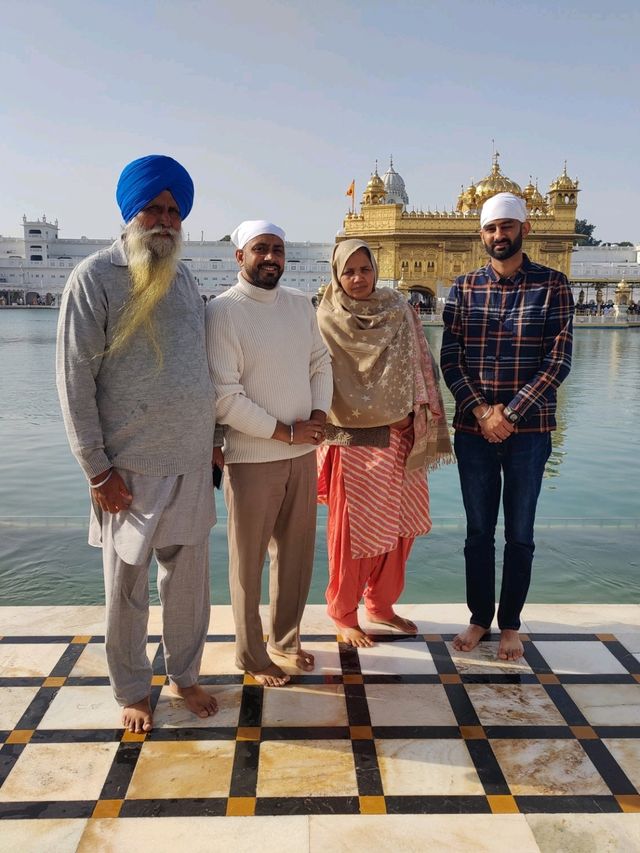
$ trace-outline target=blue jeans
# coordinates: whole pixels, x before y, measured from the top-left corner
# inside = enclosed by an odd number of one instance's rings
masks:
[[[487,628],[491,625],[495,610],[495,532],[502,488],[504,480],[503,504],[505,525],[505,542],[502,579],[498,615],[499,629],[519,629],[521,612],[529,589],[534,549],[534,520],[545,464],[551,452],[551,433],[515,433],[502,443],[489,443],[479,435],[456,432],[454,443],[467,522],[467,530],[464,550],[468,607],[471,612],[471,623]]]

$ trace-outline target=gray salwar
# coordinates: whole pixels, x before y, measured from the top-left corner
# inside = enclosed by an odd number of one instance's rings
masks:
[[[116,514],[103,513],[93,504],[89,543],[102,547],[106,598],[106,627],[105,642],[110,679],[117,702],[124,706],[140,701],[150,694],[152,668],[146,653],[149,606],[149,567],[154,554],[158,564],[157,586],[162,607],[163,627],[162,636],[166,670],[171,681],[180,687],[189,687],[197,682],[210,616],[208,537],[215,518],[210,464],[197,471],[177,476],[153,477],[123,470],[118,470],[134,498],[130,509]]]

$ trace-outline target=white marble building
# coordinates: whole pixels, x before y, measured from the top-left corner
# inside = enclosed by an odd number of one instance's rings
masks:
[[[57,305],[65,283],[71,271],[80,260],[111,243],[114,238],[60,238],[58,221],[51,222],[43,215],[41,219],[29,220],[23,215],[23,237],[0,237],[0,304],[43,304]],[[629,247],[607,244],[595,247],[587,246],[574,247],[571,265],[571,277],[576,301],[581,289],[586,291],[587,302],[600,287],[605,301],[613,298],[616,284],[623,279],[631,285],[633,300],[640,298],[640,245]],[[237,275],[234,246],[228,241],[184,240],[183,259],[191,270],[204,296],[210,298],[234,283]],[[281,280],[284,285],[301,289],[311,297],[330,280],[330,260],[334,243],[288,242],[285,272]],[[401,197],[406,192],[401,178],[391,168],[385,175],[391,189]],[[450,284],[445,281],[437,294],[445,299]]]
[[[76,238],[60,238],[58,221],[50,222],[44,215],[41,219],[29,220],[24,216],[22,237],[0,237],[0,302],[19,304],[57,304],[69,274],[79,261],[98,250],[110,245],[114,238],[96,239],[83,236]],[[238,267],[235,258],[235,247],[228,241],[185,240],[183,247],[183,259],[192,272],[204,296],[208,298],[222,292],[236,281]],[[330,258],[334,243],[288,242],[285,272],[281,280],[284,285],[301,289],[311,297],[316,294],[320,286],[330,281]]]

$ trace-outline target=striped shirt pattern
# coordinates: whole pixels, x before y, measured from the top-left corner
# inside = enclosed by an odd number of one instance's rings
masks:
[[[405,463],[413,442],[412,430],[402,432],[393,428],[390,432],[390,445],[385,448],[364,447],[330,448],[326,445],[319,449],[319,498],[322,503],[327,501],[328,482],[323,477],[324,461],[329,450],[339,453],[348,508],[352,557],[356,559],[371,557],[389,552],[396,548],[400,537],[411,538],[428,533],[431,528],[428,487],[425,469],[406,470]]]
[[[555,429],[556,390],[569,373],[572,353],[573,298],[566,276],[560,272],[532,262],[524,254],[521,268],[509,279],[501,278],[489,264],[456,280],[450,292],[443,314],[444,328],[441,353],[441,366],[444,379],[455,399],[456,407],[453,425],[457,431],[480,433],[479,427],[472,411],[477,405],[500,403],[510,406],[521,418],[514,429],[518,432],[547,432]]]

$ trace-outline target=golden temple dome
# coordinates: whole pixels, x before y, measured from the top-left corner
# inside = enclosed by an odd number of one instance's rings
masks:
[[[568,191],[575,191],[578,186],[578,181],[574,181],[568,176],[567,171],[566,161],[565,161],[563,173],[550,185],[550,190],[555,190],[563,192]]]
[[[546,201],[538,189],[537,183],[534,185],[530,176],[529,184],[522,190],[522,194],[526,201],[527,207],[530,212],[547,212],[547,205]]]
[[[475,196],[476,190],[473,180],[470,185],[465,189],[463,185],[457,203],[456,210],[463,213],[477,208],[476,195]]]
[[[460,213],[477,212],[488,199],[501,192],[509,192],[525,199],[523,191],[519,185],[501,173],[498,159],[500,155],[497,151],[493,156],[493,164],[491,173],[477,183],[473,183],[465,190],[460,193],[456,209]]]
[[[494,160],[491,173],[476,184],[474,188],[475,194],[476,207],[479,208],[490,198],[495,195],[502,192],[509,192],[521,197],[523,197],[523,192],[519,185],[501,173],[500,167],[498,161],[499,154],[497,151],[494,156]]]
[[[375,170],[365,188],[362,199],[362,204],[377,204],[384,200],[386,193],[384,182],[379,176],[376,162]]]

